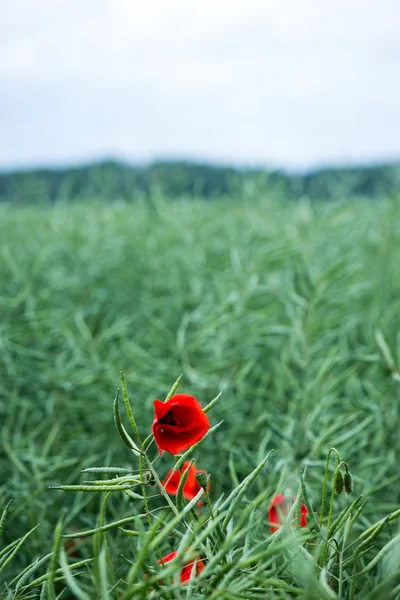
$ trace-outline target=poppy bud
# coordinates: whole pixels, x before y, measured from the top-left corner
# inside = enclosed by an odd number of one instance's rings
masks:
[[[205,470],[201,470],[197,471],[195,476],[197,482],[199,486],[205,490],[207,489],[208,485],[209,476]]]
[[[344,480],[342,474],[340,470],[338,470],[335,475],[334,480],[334,489],[336,494],[340,494],[343,492],[344,486]]]
[[[353,490],[353,480],[351,475],[349,471],[347,469],[344,475],[344,488],[347,494],[351,494]]]
[[[328,582],[330,587],[334,592],[338,592],[339,588],[339,578],[340,572],[339,565],[336,561],[330,571]]]

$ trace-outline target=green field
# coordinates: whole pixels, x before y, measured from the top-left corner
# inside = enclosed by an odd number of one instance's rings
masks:
[[[14,552],[15,544],[2,554],[2,549],[39,524],[0,573],[0,594],[5,598],[127,598],[353,598],[383,600],[400,598],[399,504],[400,500],[400,202],[394,200],[285,204],[261,199],[257,201],[146,202],[44,207],[0,207],[0,513],[12,499],[4,524],[0,562]],[[218,504],[273,449],[267,463],[236,506],[225,537],[218,539],[213,528],[200,553],[211,568],[186,586],[175,585],[164,575],[162,585],[144,577],[145,563],[157,569],[157,554],[141,556],[149,526],[146,519],[128,527],[138,527],[138,538],[114,528],[108,536],[107,555],[101,532],[81,543],[80,556],[94,562],[71,571],[54,554],[18,579],[18,573],[62,544],[53,533],[61,517],[63,533],[96,528],[104,494],[49,489],[57,485],[78,484],[91,478],[80,473],[85,467],[114,466],[137,469],[138,460],[122,442],[114,425],[113,400],[123,370],[135,418],[143,439],[151,430],[154,398],[163,399],[180,373],[184,373],[179,389],[196,397],[204,406],[223,389],[223,395],[209,413],[211,425],[225,421],[196,451],[196,464],[211,474],[210,502]],[[266,511],[273,496],[290,488],[296,495],[303,470],[310,501],[319,516],[326,455],[335,446],[353,475],[354,492],[333,497],[333,514],[335,519],[351,500],[362,499],[327,545],[323,530],[313,546],[290,527],[272,547]],[[143,502],[116,491],[108,502],[105,520],[110,522],[143,513]],[[186,525],[179,524],[160,540],[162,555],[176,549],[183,531],[194,528],[186,543],[192,547],[198,533],[194,514]],[[361,534],[387,515],[392,515],[352,563]],[[154,497],[150,510],[168,520],[164,497]],[[156,464],[160,478],[173,466],[173,457],[165,454]],[[339,593],[332,582],[334,567],[340,563]],[[327,488],[329,506],[333,462]],[[126,573],[138,565],[128,585]],[[368,497],[361,514],[355,510]],[[383,547],[377,562],[369,565]],[[122,414],[126,429],[130,421]]]

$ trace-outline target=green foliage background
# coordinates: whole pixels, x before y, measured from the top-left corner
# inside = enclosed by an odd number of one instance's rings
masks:
[[[175,199],[201,197],[208,200],[223,197],[242,199],[243,195],[257,199],[262,193],[280,200],[297,200],[302,196],[315,200],[339,200],[358,197],[379,199],[386,195],[398,196],[400,192],[400,166],[396,164],[356,167],[319,169],[305,173],[293,173],[255,168],[237,168],[180,161],[160,162],[140,167],[110,160],[81,166],[53,169],[37,169],[0,173],[0,202],[49,204],[56,202],[99,200],[110,202],[117,200],[132,201],[145,198],[164,197]]]
[[[152,202],[14,208],[9,204],[0,207],[0,356],[0,507],[12,498],[9,524],[3,533],[8,542],[40,523],[19,559],[24,563],[51,550],[54,525],[67,508],[66,525],[80,529],[95,524],[99,500],[50,490],[49,485],[77,483],[83,467],[109,464],[130,465],[131,457],[119,439],[112,420],[112,402],[122,369],[126,375],[136,419],[143,434],[151,430],[153,399],[163,397],[181,371],[184,375],[180,390],[194,395],[205,405],[224,387],[223,397],[210,414],[213,424],[223,417],[224,424],[202,448],[197,464],[211,472],[213,497],[230,490],[273,447],[269,471],[256,483],[259,492],[269,487],[271,495],[285,487],[297,488],[299,470],[307,464],[307,479],[316,500],[320,492],[326,451],[334,444],[351,467],[357,495],[371,496],[362,517],[365,527],[399,506],[400,264],[400,203],[393,199],[315,204],[305,201],[294,204],[244,196],[238,200],[175,202],[154,198]],[[110,504],[116,519],[129,514],[129,505]],[[164,473],[172,462],[163,456]]]

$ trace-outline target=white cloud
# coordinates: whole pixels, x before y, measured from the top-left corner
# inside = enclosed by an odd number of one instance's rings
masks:
[[[127,156],[151,156],[157,154],[197,154],[224,159],[270,161],[294,164],[400,153],[400,130],[396,114],[400,99],[398,68],[400,56],[400,6],[396,0],[366,1],[362,0],[230,0],[203,0],[200,4],[184,0],[73,0],[15,0],[0,7],[0,85],[12,114],[2,111],[0,126],[11,132],[10,122],[16,121],[12,143],[3,136],[0,142],[0,161],[10,160],[37,161],[110,151]],[[58,129],[58,138],[41,135],[34,145],[23,134],[32,140],[47,122]],[[23,109],[25,100],[30,104],[30,115]],[[365,129],[373,133],[368,140]]]

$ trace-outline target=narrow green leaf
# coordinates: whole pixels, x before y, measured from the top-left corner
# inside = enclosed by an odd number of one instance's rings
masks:
[[[193,499],[187,504],[183,510],[179,513],[168,523],[165,526],[149,543],[149,551],[153,551],[157,549],[163,540],[167,538],[172,531],[176,528],[176,526],[184,520],[186,514],[190,512],[196,505],[201,498],[204,494],[204,490],[202,488]]]
[[[165,403],[166,402],[175,394],[175,392],[177,389],[183,376],[181,373],[175,382],[172,386],[165,399]]]
[[[17,538],[19,539],[14,540],[0,551],[0,558],[1,559],[5,556],[4,555],[12,551],[13,548],[17,545],[21,538]],[[0,559],[0,564],[1,562],[2,561]]]
[[[350,528],[352,528],[355,523],[360,515],[363,509],[367,502],[368,502],[369,498],[367,496],[367,499],[366,497],[358,508],[356,512],[351,517],[351,521]]]
[[[387,365],[391,369],[395,369],[395,363],[390,349],[383,335],[382,331],[376,329],[375,334],[375,338],[378,345],[381,351]]]
[[[39,524],[34,527],[27,533],[23,536],[15,546],[12,552],[0,560],[0,572],[2,572],[5,568],[8,565],[24,543],[28,538],[39,526]]]
[[[107,566],[106,551],[104,547],[102,547],[99,554],[98,559],[99,586],[101,594],[101,600],[110,600],[109,590],[109,586],[107,576]]]
[[[91,485],[111,485],[109,486],[122,485],[132,483],[132,487],[136,485],[142,484],[144,482],[137,476],[128,475],[121,477],[115,477],[111,479],[106,480],[106,479],[95,480],[84,482]]]
[[[132,409],[129,400],[126,381],[122,370],[120,374],[121,378],[121,385],[123,394],[123,398],[125,406],[129,421],[139,443],[140,445],[140,439],[138,429],[134,418]]]
[[[2,538],[2,536],[5,520],[8,512],[8,509],[11,503],[11,501],[10,499],[2,513],[0,520],[0,542]]]
[[[68,485],[54,486],[50,486],[50,489],[69,491],[99,492],[103,491],[107,492],[112,491],[121,491],[130,490],[134,486],[130,485],[117,485],[113,486],[109,485],[93,485],[95,486],[87,485]],[[135,498],[140,499],[144,499],[141,495],[131,492],[133,493]]]
[[[39,600],[46,600],[46,591],[47,587],[46,586],[46,582],[43,582],[43,584],[41,588]]]
[[[34,580],[28,584],[23,588],[24,590],[31,589],[37,587],[43,583],[47,581],[48,575],[47,571],[45,574]],[[91,557],[90,559],[86,559],[81,561],[75,562],[71,565],[69,565],[70,570],[77,570],[84,566],[88,565],[94,561]],[[55,573],[56,577],[55,576],[54,582],[61,581],[59,580],[64,580],[63,571],[60,567]],[[62,548],[60,552],[65,552]]]
[[[109,524],[92,529],[84,531],[76,532],[69,534],[63,535],[63,538],[68,539],[72,539],[84,537],[89,537],[98,533],[105,532],[129,523],[134,521],[137,517],[136,515],[134,516],[128,517],[114,522]]]
[[[255,525],[256,519],[256,511],[253,507],[248,520],[248,526],[246,530],[245,538],[243,546],[242,557],[251,552],[251,548],[253,541],[254,532],[253,529]]]
[[[319,533],[321,529],[314,511],[308,492],[304,479],[304,472],[300,472],[301,484],[301,491],[305,506],[306,506],[311,523],[309,524]]]
[[[355,561],[360,559],[364,556],[369,552],[370,552],[373,547],[374,546],[369,546],[363,550],[357,554],[358,553],[354,553],[353,555],[343,562],[343,564],[342,568],[345,569],[349,568]]]
[[[179,514],[175,505],[172,501],[169,495],[162,484],[157,472],[154,467],[152,463],[146,455],[146,459],[149,469],[156,484],[157,488],[166,501],[169,507],[174,514]]]
[[[327,532],[327,538],[328,540],[334,536],[341,527],[347,518],[350,513],[354,510],[362,499],[362,495],[354,501],[349,503],[341,512],[333,523],[332,523]]]
[[[56,593],[54,587],[54,581],[57,562],[58,555],[60,548],[61,544],[62,528],[62,523],[60,520],[57,524],[54,535],[54,540],[51,559],[49,565],[47,585],[47,592],[48,600],[54,600]]]
[[[24,586],[26,581],[35,573],[38,568],[48,560],[52,556],[52,552],[39,559],[37,559],[34,563],[29,565],[18,574],[9,584],[10,589],[15,585],[15,589],[16,591]]]
[[[125,534],[132,537],[138,537],[139,535],[139,533],[133,530],[129,530],[121,527],[120,530]]]
[[[222,529],[226,528],[234,513],[236,507],[249,487],[256,478],[265,465],[269,458],[272,452],[272,449],[263,460],[259,464],[241,483],[238,487],[233,490],[233,491],[220,508],[220,510],[225,506],[230,505],[226,516],[222,524]]]
[[[194,461],[192,460],[189,465],[187,469],[181,474],[180,482],[178,488],[176,496],[176,503],[178,511],[182,511],[184,507],[183,490],[189,474],[190,469],[192,466]]]
[[[119,395],[119,388],[117,390],[113,405],[114,421],[119,434],[122,440],[128,448],[139,454],[140,452],[139,448],[134,442],[125,429],[122,423],[120,414],[118,401]]]
[[[372,533],[375,528],[379,526],[382,522],[384,523],[389,522],[396,518],[400,516],[400,509],[397,509],[397,510],[391,513],[382,519],[366,530],[360,535],[360,539],[367,538]]]
[[[70,567],[68,563],[67,556],[64,550],[65,549],[61,549],[60,558],[60,563],[65,580],[74,597],[75,597],[79,600],[91,600],[89,596],[80,588],[75,579],[71,571]]]
[[[377,562],[398,544],[400,543],[400,533],[399,533],[382,548],[371,562],[363,569],[363,573],[367,572],[375,566]]]
[[[373,541],[380,533],[388,522],[388,515],[385,520],[380,521],[378,525],[372,530],[371,534],[360,543],[354,554],[357,558],[366,547],[370,547]],[[361,539],[361,535],[360,537],[359,539]]]
[[[224,391],[225,390],[221,390],[217,396],[212,400],[206,406],[203,410],[204,413],[207,413],[218,401]]]
[[[84,469],[80,472],[83,473],[116,473],[116,474],[120,473],[124,473],[133,474],[134,472],[133,470],[125,468],[119,467],[90,467],[85,469]]]

